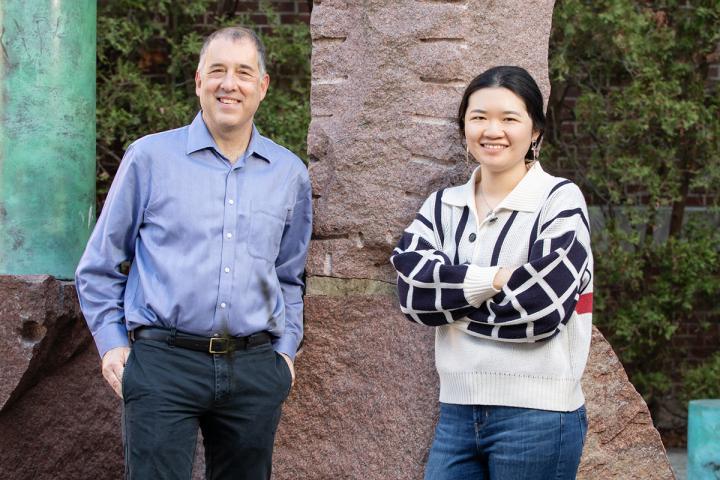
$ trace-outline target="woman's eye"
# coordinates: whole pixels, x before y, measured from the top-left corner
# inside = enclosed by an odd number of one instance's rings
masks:
[[[504,118],[504,121],[509,122],[515,122],[517,119],[510,117],[506,117],[508,118]]]

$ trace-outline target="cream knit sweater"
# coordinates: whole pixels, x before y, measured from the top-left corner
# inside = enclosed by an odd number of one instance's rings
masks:
[[[580,381],[587,359],[591,335],[593,265],[587,209],[581,191],[572,182],[546,174],[536,162],[516,187],[486,219],[478,220],[475,207],[475,187],[480,168],[476,169],[467,184],[435,192],[426,200],[416,218],[406,230],[390,260],[398,272],[398,287],[401,309],[410,320],[436,328],[436,364],[441,383],[440,402],[480,405],[501,405],[570,412],[584,404]],[[500,292],[491,285],[499,267],[514,269],[511,278]]]

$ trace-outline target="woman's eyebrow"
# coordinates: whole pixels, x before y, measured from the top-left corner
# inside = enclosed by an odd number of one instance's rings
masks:
[[[504,114],[511,114],[519,116],[521,116],[521,114],[520,113],[515,111],[514,111],[509,110],[501,112]],[[484,114],[488,112],[487,111],[480,109],[474,109],[469,112],[471,113],[480,113]]]

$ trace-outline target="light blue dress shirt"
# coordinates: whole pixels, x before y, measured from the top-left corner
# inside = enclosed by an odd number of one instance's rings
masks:
[[[81,307],[101,356],[113,348],[128,345],[127,332],[141,326],[175,327],[179,331],[208,336],[223,334],[244,336],[263,331],[272,333],[274,349],[294,358],[303,333],[302,279],[311,232],[311,189],[307,168],[297,156],[263,136],[254,128],[245,154],[233,164],[221,154],[199,113],[189,126],[143,137],[128,148],[108,194],[105,204],[76,272],[76,283]],[[128,276],[119,271],[124,261],[132,261]]]

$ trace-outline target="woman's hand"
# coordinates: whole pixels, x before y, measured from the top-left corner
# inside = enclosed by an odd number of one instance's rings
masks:
[[[493,280],[493,287],[497,290],[501,290],[509,280],[512,274],[512,270],[501,267],[497,272]]]

